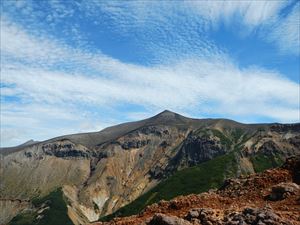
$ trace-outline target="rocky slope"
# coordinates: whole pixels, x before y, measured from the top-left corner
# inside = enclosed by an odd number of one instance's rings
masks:
[[[220,189],[196,195],[180,196],[168,202],[163,201],[149,206],[139,214],[130,217],[120,218],[116,218],[110,222],[103,222],[93,223],[93,225],[132,225],[136,224],[141,225],[193,225],[219,225],[224,224],[229,225],[242,224],[246,224],[295,225],[300,224],[300,157],[296,158],[291,158],[280,168],[267,170],[262,173],[239,177],[238,179],[227,179]]]
[[[41,142],[31,142],[17,147],[1,149],[0,197],[2,206],[0,224],[7,222],[20,211],[28,208],[33,198],[47,196],[51,191],[61,188],[67,202],[68,214],[74,224],[83,224],[97,220],[102,216],[110,214],[137,199],[143,194],[175,174],[179,171],[192,167],[219,157],[231,155],[233,159],[229,163],[235,166],[225,165],[226,173],[222,173],[220,178],[233,177],[243,174],[249,174],[280,165],[284,159],[300,153],[300,124],[254,124],[248,125],[229,120],[219,119],[190,119],[169,111],[165,111],[153,117],[142,121],[123,124],[108,128],[99,132],[91,133],[68,135]],[[29,204],[23,204],[16,210],[12,202],[18,200]]]

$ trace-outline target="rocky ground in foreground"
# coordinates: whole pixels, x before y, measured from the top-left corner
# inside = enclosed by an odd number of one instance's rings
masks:
[[[298,185],[300,182],[300,158],[289,158],[282,167],[275,169],[271,169],[259,174],[255,174],[234,179],[229,179],[225,181],[222,188],[201,194],[197,195],[180,196],[170,201],[163,201],[149,206],[138,215],[121,218],[116,218],[109,222],[103,222],[93,223],[93,225],[132,225],[136,224],[151,225],[217,225],[221,224],[232,225],[256,224],[263,225],[300,224],[300,189]]]

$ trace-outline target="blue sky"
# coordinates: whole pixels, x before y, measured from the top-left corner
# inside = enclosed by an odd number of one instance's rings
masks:
[[[1,146],[14,146],[30,139],[41,140],[69,133],[97,131],[114,124],[146,118],[167,109],[192,117],[203,118],[228,118],[247,123],[274,122],[299,122],[300,74],[299,52],[300,2],[296,1],[112,1],[60,1],[2,0],[1,8]]]

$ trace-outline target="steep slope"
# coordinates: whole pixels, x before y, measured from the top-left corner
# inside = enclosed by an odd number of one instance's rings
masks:
[[[45,196],[56,189],[61,187],[68,204],[68,215],[76,225],[98,220],[101,217],[112,213],[146,193],[160,183],[183,169],[195,166],[207,161],[231,155],[235,165],[229,172],[218,174],[221,182],[222,178],[245,174],[249,174],[268,167],[279,165],[285,158],[300,153],[300,124],[283,125],[277,124],[260,124],[248,125],[229,120],[219,119],[190,119],[169,111],[165,111],[155,116],[145,120],[114,126],[95,133],[68,135],[41,142],[19,147],[6,149],[1,152],[1,175],[0,197],[6,209],[5,221],[9,221],[15,214],[11,211],[9,216],[10,202],[17,199],[30,202],[32,198]],[[171,197],[181,194],[185,194],[178,189]],[[29,207],[25,205],[14,212],[16,213]],[[269,158],[273,160],[271,165],[267,164]],[[199,192],[207,189],[199,187]],[[161,198],[152,198],[158,200]]]
[[[160,183],[152,189],[146,193],[142,195],[132,202],[124,207],[121,208],[114,213],[105,217],[101,218],[102,221],[108,221],[117,216],[121,217],[126,216],[137,214],[143,210],[146,206],[152,204],[161,200],[169,200],[177,196],[182,195],[193,194],[201,193],[213,188],[219,188],[222,184],[225,177],[229,177],[233,176],[232,173],[236,174],[236,161],[233,153],[226,155],[220,156],[206,162],[200,164],[196,166],[184,169],[177,172],[176,173]]]
[[[212,224],[210,225],[257,224],[288,225],[296,225],[300,224],[300,206],[299,202],[300,194],[300,157],[296,158],[291,158],[280,168],[268,170],[262,173],[245,176],[235,179],[227,179],[220,189],[207,192],[197,195],[180,196],[170,201],[162,201],[151,205],[137,215],[121,218],[117,218],[110,222],[103,222],[93,223],[93,225],[147,225],[172,225],[176,224],[189,225],[195,224],[200,225]]]

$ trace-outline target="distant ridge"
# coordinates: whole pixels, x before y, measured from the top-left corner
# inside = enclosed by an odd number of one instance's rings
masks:
[[[233,120],[225,119],[215,119],[211,118],[205,119],[201,119],[189,118],[176,113],[169,110],[165,110],[152,117],[142,120],[133,122],[129,122],[120,124],[105,128],[102,130],[97,132],[81,133],[59,136],[48,140],[42,141],[44,143],[60,140],[66,139],[70,140],[75,143],[83,145],[87,147],[93,147],[112,140],[124,135],[132,131],[145,126],[158,125],[168,125],[179,126],[183,128],[192,127],[190,128],[195,129],[206,126],[204,127],[239,128],[256,129],[259,127],[268,127],[280,123],[260,124],[245,124],[237,122]],[[0,148],[0,154],[6,154],[17,151],[29,145],[33,145],[42,142],[30,140],[20,145],[13,147],[6,147]]]

